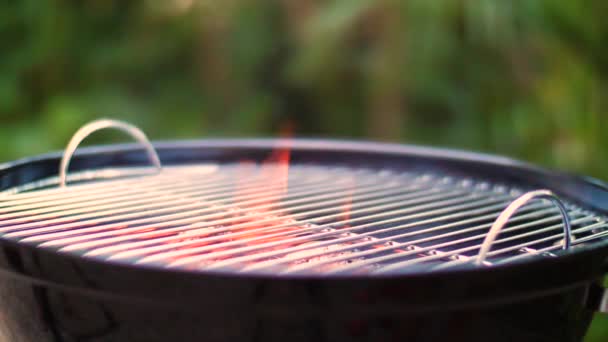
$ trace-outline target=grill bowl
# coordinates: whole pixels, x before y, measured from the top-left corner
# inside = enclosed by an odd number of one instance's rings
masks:
[[[553,257],[533,257],[490,267],[457,267],[429,271],[424,267],[383,274],[319,274],[311,273],[279,275],[271,273],[233,272],[222,269],[204,271],[158,267],[153,265],[112,262],[57,251],[7,238],[2,238],[2,271],[6,277],[3,288],[9,299],[4,307],[10,307],[11,317],[5,331],[26,340],[93,338],[100,340],[197,340],[201,335],[212,341],[244,340],[334,340],[341,338],[368,340],[391,338],[431,341],[448,336],[458,339],[507,341],[517,337],[523,340],[574,341],[580,340],[599,301],[597,283],[605,271],[605,259],[608,253],[605,240],[599,239]],[[484,180],[524,189],[548,188],[573,205],[604,215],[608,208],[608,192],[602,182],[547,171],[508,159],[464,152],[387,144],[305,140],[215,140],[159,143],[155,146],[164,165],[209,162],[223,164],[247,159],[261,161],[278,148],[290,147],[293,164],[310,163],[348,167],[399,170],[422,170]],[[146,162],[139,148],[132,144],[82,149],[72,160],[71,171],[140,165]],[[59,153],[2,165],[0,173],[0,189],[7,189],[55,176],[60,162]]]

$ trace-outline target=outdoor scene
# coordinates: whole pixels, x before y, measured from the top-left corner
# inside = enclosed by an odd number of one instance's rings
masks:
[[[385,141],[455,148],[504,155],[552,168],[608,180],[608,143],[606,111],[608,104],[608,2],[599,0],[513,0],[405,0],[246,0],[90,1],[27,0],[3,2],[0,12],[0,163],[64,148],[72,134],[86,122],[103,117],[125,120],[140,127],[153,140],[223,137],[277,137],[285,124],[293,128],[295,136]],[[608,341],[608,317],[597,317],[586,342]],[[93,135],[85,144],[126,141],[121,135],[110,132]]]

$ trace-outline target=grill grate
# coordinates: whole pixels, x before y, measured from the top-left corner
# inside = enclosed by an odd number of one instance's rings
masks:
[[[428,271],[461,265],[472,266],[485,237],[496,217],[525,190],[475,179],[465,179],[446,174],[410,171],[406,172],[320,165],[293,164],[287,169],[283,164],[207,164],[165,167],[161,173],[142,175],[146,169],[131,168],[98,170],[72,174],[68,177],[73,184],[68,187],[54,187],[62,180],[53,178],[0,192],[0,233],[3,238],[91,258],[156,267],[239,272],[271,272],[275,274],[313,273],[384,273],[423,269]],[[486,266],[535,256],[551,257],[560,253],[563,228],[560,213],[548,200],[535,200],[525,206],[514,215],[495,241],[485,261]],[[572,248],[606,237],[608,225],[601,215],[566,203],[573,233]]]

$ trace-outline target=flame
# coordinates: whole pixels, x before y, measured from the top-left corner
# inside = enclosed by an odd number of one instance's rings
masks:
[[[236,184],[234,194],[236,202],[245,201],[252,193],[246,189],[252,183],[264,183],[268,188],[277,189],[280,195],[286,195],[289,183],[289,168],[291,156],[291,151],[289,145],[289,141],[293,134],[292,124],[286,124],[281,128],[280,135],[282,144],[273,150],[269,157],[260,163],[259,168],[256,168],[256,162],[248,160],[242,160],[239,164]],[[268,200],[261,204],[256,204],[255,207],[263,207],[259,210],[262,214],[270,211],[280,203],[280,200]],[[252,172],[256,173],[252,178]],[[260,191],[256,189],[252,192]]]
[[[268,158],[261,162],[257,174],[251,180],[251,177],[238,177],[241,179],[247,179],[243,182],[248,183],[254,182],[266,185],[268,189],[272,189],[273,193],[265,199],[263,195],[260,199],[260,202],[256,203],[252,208],[240,208],[251,214],[242,218],[241,224],[247,224],[247,227],[238,230],[242,232],[250,231],[251,233],[240,235],[234,238],[240,240],[248,240],[254,238],[261,237],[267,233],[261,232],[257,232],[257,230],[278,225],[285,225],[291,219],[288,214],[277,216],[271,212],[281,208],[281,199],[287,194],[289,185],[289,169],[291,157],[291,152],[289,141],[293,135],[293,126],[289,123],[281,127],[279,146],[275,148]],[[278,241],[286,238],[283,237],[276,237],[265,239],[258,239],[245,242],[248,246],[261,244]],[[242,202],[238,200],[244,198],[242,187],[237,185],[235,192],[237,203]],[[288,232],[299,228],[289,226],[284,228],[280,228],[271,232],[278,233]],[[254,224],[261,220],[266,221],[259,224]]]
[[[289,169],[291,157],[290,140],[293,136],[293,128],[290,122],[282,126],[280,135],[281,141],[285,143],[285,146],[280,146],[273,151],[269,158],[262,163],[262,170],[263,168],[262,176],[263,178],[280,187],[283,195],[287,193],[289,182]]]
[[[296,236],[294,232],[304,229],[303,224],[298,222],[287,211],[280,211],[289,187],[289,171],[291,160],[290,140],[293,132],[292,126],[288,124],[282,126],[279,143],[269,156],[259,163],[249,160],[243,160],[238,163],[233,195],[236,208],[223,214],[223,219],[228,219],[229,223],[222,226],[221,232],[214,232],[216,227],[208,228],[203,232],[198,232],[191,236],[186,232],[183,236],[179,237],[180,241],[190,241],[182,249],[186,252],[182,255],[174,256],[173,261],[192,256],[187,250],[194,247],[211,246],[203,253],[212,254],[247,247],[279,242],[275,246],[264,248],[265,252],[285,249],[310,243],[315,240],[294,242],[288,241]],[[352,196],[355,185],[355,178],[348,178],[345,183],[345,187],[347,194],[339,205],[339,211],[336,219],[342,222],[341,228],[348,228],[348,222],[351,218]],[[228,254],[203,261],[199,264],[190,267],[203,267],[217,261],[228,259],[238,256],[254,255],[259,249],[248,253]],[[230,242],[239,244],[230,246],[220,246]],[[254,260],[246,264],[254,264],[263,260]],[[208,237],[215,237],[214,241],[207,241]],[[279,236],[267,236],[273,234],[279,234]],[[203,239],[199,243],[195,239]]]
[[[281,198],[287,194],[289,183],[289,168],[291,155],[291,151],[289,145],[289,140],[292,136],[293,131],[291,125],[284,125],[280,131],[281,143],[286,143],[285,145],[281,144],[273,150],[269,157],[260,163],[259,168],[256,169],[255,164],[250,161],[241,161],[238,169],[241,174],[237,175],[237,181],[234,195],[237,203],[244,201],[252,194],[252,192],[246,190],[251,183],[263,184],[266,185],[266,189],[272,189],[279,194]],[[277,194],[273,193],[268,199],[260,198],[262,203],[254,205],[256,213],[263,215],[277,208],[281,202],[280,199],[276,199]],[[253,194],[260,191],[257,187],[253,191]],[[256,174],[251,177],[252,172]]]
[[[226,239],[220,239],[213,241],[203,241],[186,245],[181,249],[186,250],[195,247],[238,241],[244,241],[241,247],[252,246],[289,239],[292,236],[283,236],[263,238],[266,234],[288,233],[302,228],[285,212],[277,213],[281,206],[282,200],[288,193],[289,181],[289,169],[291,158],[290,140],[293,132],[292,125],[288,123],[281,128],[279,144],[262,162],[257,163],[251,160],[241,160],[236,169],[234,191],[233,190],[234,202],[238,207],[234,210],[227,212],[222,219],[227,219],[231,222],[221,228],[226,228],[223,233],[214,233],[212,227],[207,234],[198,234],[196,238],[186,236],[180,237],[180,242],[215,236],[226,235]],[[236,248],[219,246],[208,251],[207,253],[216,253]],[[287,248],[295,244],[286,243],[267,249],[268,251],[273,250]],[[281,226],[268,232],[258,232],[262,229],[270,228],[275,226]],[[214,258],[215,261],[232,257],[229,255],[224,257]],[[260,194],[258,199],[255,195],[263,191],[269,194]],[[241,204],[246,202],[251,203],[245,207]],[[173,261],[178,261],[182,257],[177,257]]]

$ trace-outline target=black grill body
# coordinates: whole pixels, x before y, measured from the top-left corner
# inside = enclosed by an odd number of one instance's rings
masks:
[[[600,300],[599,281],[605,273],[608,248],[603,240],[553,258],[536,258],[489,268],[448,269],[436,272],[411,272],[402,274],[325,276],[297,275],[285,277],[256,274],[233,274],[222,272],[194,272],[112,263],[60,253],[0,238],[0,307],[5,318],[0,330],[9,340],[24,341],[367,341],[581,341]],[[507,159],[469,153],[385,144],[302,140],[289,142],[293,162],[338,163],[345,165],[376,165],[395,169],[416,166],[480,177],[530,188],[548,188],[569,201],[604,214],[608,212],[608,188],[600,182],[543,170]],[[164,164],[175,164],[204,161],[229,162],[245,157],[262,160],[281,142],[264,140],[217,140],[155,144]],[[145,160],[136,146],[119,145],[84,149],[72,160],[72,170],[143,164]],[[0,171],[0,190],[57,174],[60,156],[53,154],[3,165]]]
[[[588,286],[581,286],[550,295],[513,303],[455,310],[418,313],[379,312],[374,314],[354,314],[338,308],[326,309],[323,294],[315,294],[315,288],[289,293],[303,300],[316,302],[320,313],[307,315],[294,308],[292,312],[261,312],[254,307],[264,304],[263,287],[257,289],[261,294],[254,294],[239,306],[216,310],[205,309],[205,295],[193,300],[192,307],[182,309],[132,301],[109,299],[41,286],[27,286],[22,282],[3,279],[2,291],[11,295],[2,302],[6,319],[3,325],[3,335],[10,341],[128,341],[135,342],[188,341],[381,341],[502,341],[582,341],[594,311],[584,305],[588,297]],[[216,292],[215,296],[231,295]]]

